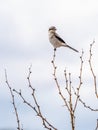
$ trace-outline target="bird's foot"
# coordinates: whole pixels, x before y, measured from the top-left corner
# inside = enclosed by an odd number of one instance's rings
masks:
[[[54,48],[54,51],[56,51],[56,48]]]

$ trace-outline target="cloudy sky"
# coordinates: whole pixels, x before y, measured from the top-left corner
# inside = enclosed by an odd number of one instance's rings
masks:
[[[53,54],[53,48],[49,42],[48,37],[48,28],[53,25],[57,27],[57,31],[68,44],[75,48],[79,50],[79,54],[76,53],[66,48],[58,48],[56,55],[56,63],[58,67],[58,78],[63,88],[64,86],[64,81],[63,72],[66,66],[68,72],[72,72],[73,86],[77,85],[79,81],[78,76],[79,76],[80,62],[79,58],[81,54],[81,50],[84,50],[84,62],[83,80],[84,84],[81,90],[81,95],[87,104],[95,108],[98,108],[98,102],[95,96],[93,88],[92,76],[89,70],[88,62],[89,46],[95,38],[95,44],[93,48],[93,58],[94,70],[97,77],[98,75],[98,62],[96,62],[98,58],[98,50],[97,52],[98,44],[98,0],[35,0],[0,0],[0,89],[0,102],[1,106],[0,113],[0,128],[16,128],[17,125],[14,112],[13,107],[11,103],[11,97],[9,91],[5,82],[4,70],[7,69],[8,78],[11,86],[17,90],[21,89],[25,97],[32,102],[32,98],[30,95],[30,91],[28,88],[28,84],[27,80],[28,70],[29,67],[32,63],[32,75],[31,80],[32,84],[36,90],[36,94],[40,105],[43,112],[47,119],[48,119],[60,130],[66,129],[70,129],[70,122],[69,115],[66,109],[62,107],[63,103],[58,94],[55,83],[52,76],[53,70],[51,62]],[[32,110],[23,104],[19,97],[16,96],[16,102],[17,108],[19,112],[21,123],[25,129],[29,129],[42,130],[44,129],[40,120]],[[76,130],[94,130],[96,125],[96,120],[98,117],[98,112],[96,113],[90,111],[86,109],[81,105],[77,108],[76,117]]]

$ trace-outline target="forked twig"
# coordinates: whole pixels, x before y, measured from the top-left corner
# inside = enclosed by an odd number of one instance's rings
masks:
[[[14,96],[13,91],[8,81],[6,69],[5,71],[5,75],[6,83],[10,91],[11,96],[12,98],[12,102],[14,109],[16,117],[17,123],[17,130],[23,130],[23,128],[21,128],[20,123],[20,122],[17,110],[15,102],[15,100]]]
[[[56,85],[59,95],[63,101],[64,102],[64,106],[67,108],[70,115],[71,124],[72,130],[75,130],[75,113],[79,100],[83,105],[84,107],[92,111],[98,111],[98,109],[94,109],[87,105],[80,97],[80,90],[82,85],[82,81],[83,65],[83,56],[84,52],[82,50],[82,53],[80,57],[81,62],[80,67],[79,84],[77,88],[78,89],[74,89],[73,85],[72,87],[71,73],[70,72],[68,76],[66,69],[65,71],[64,69],[64,73],[66,84],[65,91],[67,91],[68,97],[66,97],[62,91],[61,87],[58,81],[57,74],[56,76],[57,68],[57,67],[55,63],[56,53],[56,49],[54,49],[53,60],[52,58],[53,71],[53,75]],[[7,77],[7,73],[5,69],[5,73],[6,83],[10,91],[11,96],[12,98],[12,102],[14,109],[16,117],[17,123],[17,130],[23,130],[20,125],[20,122],[16,106],[13,91],[17,94],[19,95],[23,102],[33,110],[41,120],[44,127],[45,128],[49,130],[57,130],[43,115],[39,104],[35,93],[35,88],[32,86],[30,78],[31,78],[31,73],[32,73],[31,69],[32,65],[31,67],[30,65],[27,79],[28,81],[28,85],[32,92],[32,96],[34,101],[34,105],[33,105],[25,99],[21,91],[22,90],[18,91],[14,89],[13,90],[9,83]],[[93,42],[90,46],[90,51],[89,49],[90,54],[89,59],[89,64],[90,68],[94,81],[94,88],[96,97],[98,98],[98,93],[96,81],[96,77],[92,66],[92,47],[95,41],[93,41]],[[98,130],[98,118],[97,120],[97,124],[95,130]],[[73,98],[73,96],[74,95],[77,97]],[[74,103],[73,101],[74,99]]]
[[[79,96],[78,100],[82,103],[84,107],[92,111],[96,111],[97,113],[98,109],[95,109],[85,103],[80,97],[81,96]],[[74,88],[72,87],[75,95],[76,95],[77,98],[77,94]]]
[[[57,130],[57,128],[56,128],[50,123],[49,122],[43,115],[41,111],[40,106],[38,103],[37,99],[35,95],[35,90],[32,86],[30,81],[30,77],[32,72],[31,71],[31,67],[30,65],[29,72],[28,77],[27,77],[29,85],[30,89],[31,87],[33,99],[35,104],[34,106],[30,105],[32,104],[28,102],[24,97],[21,92],[20,90],[18,93],[18,91],[14,89],[14,93],[15,92],[20,96],[24,103],[30,107],[30,108],[34,110],[38,117],[40,117],[40,118],[42,121],[44,127],[49,130]]]
[[[65,89],[67,90],[69,97],[69,101],[67,101],[65,96],[63,94],[61,90],[61,88],[58,81],[56,74],[56,72],[57,68],[55,64],[56,50],[54,50],[53,58],[52,62],[53,68],[53,74],[54,78],[58,91],[61,98],[64,102],[64,106],[66,106],[70,114],[71,122],[71,124],[72,130],[75,130],[75,117],[73,109],[72,99],[71,84],[71,73],[69,73],[69,85],[68,82],[66,70],[64,72],[66,83],[66,88]]]

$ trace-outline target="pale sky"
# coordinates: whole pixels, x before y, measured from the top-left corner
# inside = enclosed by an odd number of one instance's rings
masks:
[[[6,69],[8,74],[8,78],[10,83],[12,87],[18,90],[21,89],[28,100],[32,101],[32,97],[30,97],[30,92],[28,89],[28,84],[27,80],[28,70],[29,67],[32,63],[32,75],[31,80],[32,84],[36,90],[37,97],[42,110],[46,118],[50,120],[58,130],[62,130],[66,129],[71,130],[69,116],[66,108],[62,108],[63,103],[59,96],[57,92],[56,86],[52,75],[53,71],[51,62],[53,54],[53,48],[48,39],[48,28],[51,26],[56,26],[58,34],[70,45],[80,51],[79,55],[71,50],[66,48],[60,48],[57,50],[56,63],[58,67],[58,77],[62,86],[64,86],[64,81],[63,72],[66,66],[68,72],[72,72],[73,86],[77,85],[78,81],[79,72],[80,66],[80,59],[79,59],[82,49],[85,51],[84,56],[85,65],[83,73],[83,80],[84,84],[81,90],[81,95],[84,100],[89,105],[93,107],[98,108],[98,102],[94,94],[93,87],[92,76],[89,70],[88,62],[89,46],[95,38],[95,44],[93,48],[93,58],[94,70],[97,77],[98,75],[98,64],[97,60],[98,52],[98,5],[98,0],[35,0],[0,0],[0,83],[1,90],[0,93],[0,102],[1,106],[0,113],[0,128],[17,128],[16,120],[12,104],[11,103],[11,97],[5,81],[4,69]],[[17,108],[19,112],[19,116],[25,130],[29,129],[38,130],[42,130],[44,129],[40,120],[33,111],[26,106],[22,104],[21,100],[16,96],[17,103]],[[77,109],[76,116],[76,130],[94,130],[96,125],[96,119],[98,118],[98,114],[85,109],[81,104]]]

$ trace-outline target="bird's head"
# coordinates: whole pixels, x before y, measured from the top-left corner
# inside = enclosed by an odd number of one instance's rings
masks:
[[[55,26],[51,26],[48,31],[51,32],[55,32],[57,30]]]

